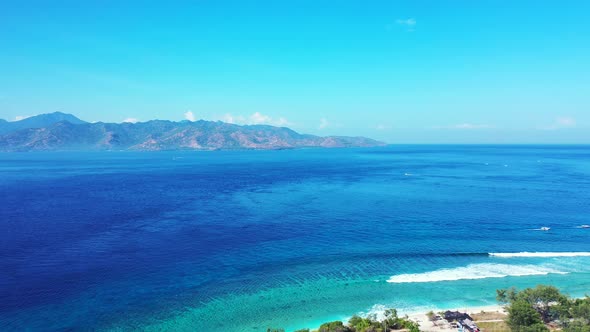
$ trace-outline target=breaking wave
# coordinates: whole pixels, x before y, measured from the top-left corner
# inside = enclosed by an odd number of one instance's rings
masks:
[[[489,253],[489,256],[498,257],[510,258],[511,257],[590,257],[590,252],[521,252],[517,253]]]
[[[390,277],[386,282],[393,283],[419,283],[445,281],[450,281],[472,279],[499,278],[511,276],[524,276],[554,274],[565,274],[569,273],[546,267],[531,265],[519,265],[499,264],[484,263],[480,264],[472,264],[467,266],[454,268],[442,269],[428,272],[412,274],[401,274]]]

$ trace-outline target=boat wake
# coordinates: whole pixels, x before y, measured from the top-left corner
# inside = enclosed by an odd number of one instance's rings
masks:
[[[533,265],[517,265],[503,264],[483,263],[481,264],[471,264],[467,266],[454,268],[442,269],[428,272],[412,274],[401,274],[390,277],[386,282],[393,283],[418,283],[461,280],[472,279],[501,278],[511,276],[525,276],[555,274],[567,274],[568,272],[561,271],[551,268]]]

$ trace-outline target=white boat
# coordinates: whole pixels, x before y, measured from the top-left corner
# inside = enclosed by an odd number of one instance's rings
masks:
[[[550,229],[550,227],[541,227],[540,230],[543,231],[549,231]]]
[[[580,226],[578,227],[580,228],[590,228],[590,225],[582,225]]]

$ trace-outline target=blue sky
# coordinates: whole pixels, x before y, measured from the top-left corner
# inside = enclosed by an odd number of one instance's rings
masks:
[[[72,113],[87,121],[121,122],[127,119],[194,119],[223,120],[243,124],[264,123],[289,126],[297,131],[322,135],[362,135],[397,143],[590,143],[590,1],[224,1],[175,2],[89,1],[0,1],[0,118],[10,119],[56,111]]]

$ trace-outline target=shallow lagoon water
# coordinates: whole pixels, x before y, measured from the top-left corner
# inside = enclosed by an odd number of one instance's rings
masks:
[[[58,330],[62,329],[142,330],[265,331],[267,327],[303,328],[317,326],[319,322],[394,307],[407,312],[435,308],[494,304],[495,289],[508,286],[527,287],[542,283],[556,285],[575,297],[590,293],[590,256],[590,230],[576,227],[590,222],[590,146],[391,146],[372,149],[265,151],[61,153],[0,154],[0,267],[3,272],[0,285],[0,327],[4,330]],[[487,253],[513,253],[518,252],[570,252],[572,256],[524,257],[491,256]]]

